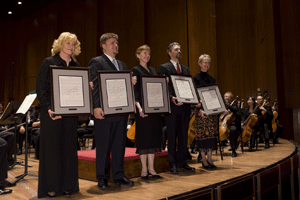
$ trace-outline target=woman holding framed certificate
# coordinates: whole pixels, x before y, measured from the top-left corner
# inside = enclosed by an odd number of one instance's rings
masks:
[[[70,117],[54,116],[54,112],[52,110],[50,71],[50,65],[65,67],[80,67],[79,63],[76,61],[75,56],[79,55],[81,51],[79,42],[76,35],[68,32],[63,32],[54,42],[51,50],[52,56],[45,59],[41,65],[38,75],[36,85],[36,90],[40,105],[40,158],[38,184],[38,199],[46,196],[53,197],[64,194],[67,195],[79,191],[78,174],[77,145],[77,132],[78,116]]]
[[[154,168],[154,154],[161,151],[161,137],[162,133],[161,120],[161,115],[145,115],[143,109],[142,92],[142,88],[141,75],[156,75],[156,72],[154,68],[147,66],[148,61],[149,63],[151,48],[147,45],[143,45],[136,50],[136,55],[140,63],[132,69],[133,75],[137,77],[137,82],[134,87],[135,98],[137,110],[136,117],[136,153],[140,155],[142,165],[141,178],[143,179],[147,179],[149,174],[156,179],[162,178],[156,172]],[[148,168],[147,165],[147,157],[148,159]]]
[[[196,107],[194,110],[195,118],[195,127],[196,133],[195,135],[196,145],[202,157],[202,164],[203,168],[217,168],[213,163],[212,156],[212,150],[216,150],[217,148],[218,121],[218,115],[212,115],[208,116],[202,109]],[[207,73],[211,62],[211,58],[208,54],[204,54],[199,57],[198,63],[200,67],[200,72],[193,77],[196,88],[198,86],[204,86],[214,84],[216,83],[216,79],[212,76]],[[207,153],[207,158],[206,156]]]

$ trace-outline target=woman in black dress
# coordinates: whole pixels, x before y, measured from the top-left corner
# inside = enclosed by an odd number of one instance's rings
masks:
[[[50,70],[49,66],[52,65],[67,67],[81,67],[75,60],[75,56],[80,55],[80,43],[78,40],[76,35],[68,32],[63,32],[54,42],[51,50],[52,56],[45,59],[41,65],[37,79],[36,86],[37,97],[38,97],[40,104],[40,114],[41,118],[40,129],[40,158],[38,184],[38,199],[47,196],[54,197],[63,194],[67,195],[79,191],[78,176],[77,143],[77,117],[65,117],[57,116],[53,117],[54,112],[51,109],[50,75]]]
[[[141,79],[141,75],[156,75],[156,72],[154,68],[146,66],[150,59],[150,53],[151,51],[149,46],[143,45],[136,50],[136,55],[140,63],[132,69],[133,75],[137,77],[137,82],[134,87],[136,105],[137,109],[136,120],[136,151],[140,156],[142,167],[141,176],[143,179],[147,179],[149,173],[154,178],[162,178],[156,172],[154,168],[154,154],[161,151],[161,136],[162,132],[161,121],[161,115],[144,115],[142,108]],[[148,159],[148,168],[147,165],[147,157]]]
[[[212,156],[212,150],[216,150],[217,148],[218,121],[218,115],[213,115],[207,116],[205,112],[200,108],[195,107],[194,112],[195,116],[196,114],[195,120],[195,124],[196,134],[195,138],[197,147],[202,157],[202,164],[204,168],[217,168],[213,163]],[[201,71],[193,77],[196,86],[204,86],[216,83],[216,79],[212,76],[207,73],[210,66],[211,60],[210,55],[204,54],[199,57],[198,63]],[[206,156],[207,153],[207,158]]]

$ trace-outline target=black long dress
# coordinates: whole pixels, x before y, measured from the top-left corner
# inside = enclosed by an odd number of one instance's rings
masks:
[[[39,100],[41,108],[40,114],[41,118],[40,129],[40,161],[39,166],[38,189],[38,198],[46,197],[48,192],[55,192],[57,196],[67,192],[79,192],[78,173],[77,146],[77,125],[78,117],[63,117],[62,119],[52,120],[49,116],[48,109],[51,109],[50,75],[50,70],[49,65],[54,65],[67,67],[66,62],[57,53],[55,56],[44,59],[39,71],[36,84],[36,88],[37,96]],[[72,60],[68,65],[72,67],[80,67],[79,63]]]
[[[201,116],[197,115],[196,114],[195,121],[195,128],[196,132],[195,137],[197,149],[201,151],[206,151],[210,149],[214,149],[213,150],[217,149],[217,145],[218,123],[218,116],[216,115],[211,115],[206,118],[202,118]],[[193,77],[196,87],[199,86],[204,86],[216,83],[216,79],[212,76],[207,73],[208,72],[203,72],[201,71]],[[199,108],[195,108],[194,114],[199,112]]]
[[[144,118],[140,117],[139,113],[137,110],[136,119],[136,149],[137,147],[136,153],[140,154],[152,154],[156,152],[160,152],[161,150],[161,137],[162,133],[161,120],[161,116],[159,115],[147,115],[149,116]],[[134,87],[135,94],[135,98],[136,102],[139,102],[141,106],[143,106],[142,102],[141,87],[141,76],[144,75],[156,75],[156,72],[154,68],[150,67],[149,68],[150,72],[148,72],[145,68],[140,65],[135,66],[137,67],[132,68],[133,76],[137,76],[137,82]]]

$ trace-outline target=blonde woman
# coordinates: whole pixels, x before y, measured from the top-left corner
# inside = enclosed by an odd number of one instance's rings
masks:
[[[212,156],[212,150],[217,149],[217,145],[218,123],[218,116],[216,115],[208,116],[203,110],[199,108],[195,108],[194,112],[196,116],[195,121],[196,137],[195,135],[196,143],[197,147],[202,157],[202,164],[203,168],[217,168],[213,163]],[[200,67],[200,72],[193,77],[196,86],[203,86],[212,84],[216,83],[216,79],[207,72],[210,67],[211,62],[211,58],[208,54],[204,54],[199,57],[198,63]]]
[[[50,70],[49,66],[53,65],[65,67],[80,67],[79,63],[76,62],[75,57],[80,54],[80,43],[78,40],[76,35],[68,32],[62,32],[58,39],[54,40],[53,47],[51,51],[52,56],[45,59],[41,64],[36,83],[36,90],[40,105],[40,114],[41,118],[40,129],[40,158],[38,184],[38,199],[46,196],[53,197],[64,194],[67,195],[79,191],[78,176],[77,145],[77,117],[65,117],[57,116],[53,117],[54,112],[51,109],[50,75]]]

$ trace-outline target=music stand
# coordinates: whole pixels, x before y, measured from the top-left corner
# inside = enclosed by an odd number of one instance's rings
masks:
[[[38,177],[37,175],[32,174],[28,174],[28,147],[27,149],[28,143],[28,124],[30,120],[30,115],[28,111],[32,104],[36,98],[37,94],[30,94],[28,95],[27,95],[19,108],[16,113],[14,118],[22,120],[26,115],[26,117],[25,142],[25,167],[24,174],[17,176],[16,179],[13,184],[15,184],[22,179],[27,175]]]
[[[19,107],[20,107],[21,103],[22,102],[16,101],[12,101],[10,102],[9,102],[5,109],[4,113],[0,116],[0,125],[10,125],[14,124],[15,128],[15,137],[17,134],[17,124],[19,120],[20,119],[15,119],[14,116]],[[15,148],[14,149],[14,163],[8,168],[11,169],[17,164],[21,165],[22,161],[17,161],[16,159],[17,147],[16,143],[16,139],[15,138],[14,144]]]

